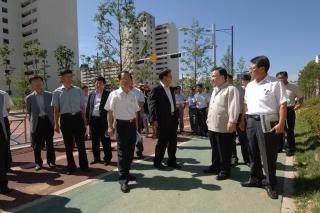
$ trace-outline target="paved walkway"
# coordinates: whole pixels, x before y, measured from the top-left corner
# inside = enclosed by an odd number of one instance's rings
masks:
[[[215,176],[203,174],[202,171],[210,162],[211,151],[208,139],[192,139],[194,140],[182,144],[178,150],[177,155],[183,166],[182,170],[174,170],[160,171],[153,168],[151,158],[145,160],[137,163],[133,167],[132,173],[138,178],[136,182],[130,182],[131,192],[127,194],[120,192],[119,185],[117,181],[117,173],[111,172],[100,176],[100,178],[87,181],[86,184],[80,184],[72,189],[66,189],[64,193],[61,192],[42,198],[42,201],[28,208],[20,209],[23,212],[41,213],[58,212],[113,212],[176,212],[247,212],[271,213],[280,212],[281,207],[284,169],[285,154],[279,154],[277,175],[278,177],[278,189],[280,195],[278,200],[270,200],[263,189],[255,188],[242,188],[239,183],[247,179],[249,174],[249,168],[244,165],[240,165],[232,169],[232,179],[220,182],[215,180]]]

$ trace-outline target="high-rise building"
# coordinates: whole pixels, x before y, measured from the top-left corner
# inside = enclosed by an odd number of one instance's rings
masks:
[[[178,31],[174,23],[170,23],[158,25],[155,24],[155,17],[150,14],[146,12],[141,12],[138,17],[141,23],[139,32],[135,32],[138,39],[138,43],[134,44],[129,42],[125,43],[123,47],[123,58],[127,58],[126,57],[131,49],[136,56],[136,59],[140,59],[142,57],[146,57],[146,55],[155,54],[158,56],[157,61],[149,66],[148,68],[151,74],[150,78],[145,80],[145,82],[138,82],[141,83],[148,83],[151,87],[156,86],[159,81],[158,76],[159,72],[163,69],[167,68],[172,70],[173,83],[179,80],[179,58],[161,57],[163,55],[178,52]],[[130,35],[130,33],[135,33],[130,29],[125,29],[125,34]],[[143,64],[138,66],[144,66]],[[133,73],[137,70],[133,70]],[[142,54],[144,52],[147,54]]]
[[[0,45],[6,44],[15,50],[9,59],[10,63],[10,67],[14,69],[12,75],[14,80],[19,74],[23,68],[24,63],[32,64],[35,61],[25,61],[23,45],[26,43],[32,45],[36,45],[47,50],[47,62],[48,68],[46,69],[47,73],[50,77],[48,80],[48,88],[52,90],[59,86],[58,67],[55,57],[54,59],[54,49],[59,45],[64,45],[74,51],[75,61],[75,68],[78,67],[78,37],[77,14],[77,0],[0,0],[0,7],[1,8],[0,15]],[[0,74],[0,89],[7,89],[4,82],[3,71]]]
[[[120,68],[118,64],[103,64],[99,70],[98,70],[94,68],[90,68],[87,64],[83,64],[80,66],[81,80],[82,85],[84,85],[88,86],[89,91],[93,91],[95,88],[95,80],[98,76],[102,76],[105,77],[106,81],[106,88],[110,90],[112,86],[112,84],[111,80],[115,82],[117,79]]]

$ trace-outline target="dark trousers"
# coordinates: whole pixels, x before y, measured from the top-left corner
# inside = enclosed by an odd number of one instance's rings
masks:
[[[209,168],[213,170],[218,170],[226,174],[230,174],[231,165],[231,161],[232,147],[234,135],[233,133],[221,133],[210,131],[208,131],[208,135],[209,137],[212,150],[212,164]]]
[[[157,131],[158,133],[158,140],[155,149],[155,153],[154,164],[158,164],[162,162],[163,161],[166,149],[167,148],[168,155],[168,159],[167,163],[170,164],[175,164],[176,162],[177,139],[177,127],[178,123],[177,119],[173,116],[171,116],[168,120],[166,124],[164,124],[160,123]]]
[[[34,151],[35,163],[41,166],[42,166],[43,162],[42,158],[41,157],[41,151],[43,144],[46,144],[47,154],[47,163],[55,163],[56,159],[55,154],[53,142],[54,130],[54,128],[48,117],[43,117],[45,118],[38,118],[38,122],[37,127],[34,133],[32,133],[32,144]]]
[[[278,149],[282,150],[285,147],[286,150],[290,152],[294,152],[296,151],[295,138],[294,132],[296,115],[295,112],[294,107],[287,107],[287,120],[286,118],[287,126],[286,130],[287,138],[287,143],[284,147],[284,134],[282,138],[281,136],[280,143],[280,148]]]
[[[6,145],[6,151],[5,153],[7,162],[6,166],[7,171],[9,171],[11,167],[12,161],[12,157],[10,147],[10,138],[11,134],[10,125],[8,118],[9,117],[4,117],[4,121],[6,128],[6,130],[8,138]]]
[[[140,141],[136,141],[136,150],[137,148],[136,152],[139,156],[140,155],[143,153],[144,148],[143,144],[143,140],[138,140]],[[141,116],[141,112],[140,111],[136,113],[139,115],[137,116],[138,122],[138,132],[141,134],[143,127],[143,121]]]
[[[130,121],[126,121],[116,120],[116,136],[117,142],[118,158],[118,162],[119,182],[122,183],[127,183],[128,181],[131,164],[133,160],[136,140],[136,125],[135,121],[131,122]]]
[[[95,161],[99,161],[101,160],[100,155],[100,141],[101,141],[103,149],[104,157],[104,162],[110,162],[112,158],[111,140],[109,136],[105,134],[107,130],[107,121],[99,117],[92,117],[90,123],[90,127],[92,143],[92,148],[94,159]]]
[[[262,127],[259,119],[251,118],[253,117],[248,117],[247,122],[247,135],[249,143],[249,148],[250,156],[252,157],[250,165],[251,169],[251,178],[259,181],[263,179],[262,165],[263,163],[263,167],[266,177],[266,181],[267,185],[271,185],[272,186],[276,184],[276,168],[277,154],[280,137],[280,135],[276,135],[272,133],[263,133]],[[261,162],[262,158],[262,163]]]
[[[197,109],[197,119],[199,127],[199,131],[198,134],[202,136],[207,136],[207,134],[208,128],[206,123],[207,117],[207,115],[206,108],[200,108],[202,109]]]
[[[7,148],[7,141],[5,138],[5,137],[1,123],[0,124],[0,188],[5,187],[7,187],[8,182],[7,179],[7,174],[6,176],[7,170],[7,154],[6,156]]]
[[[240,144],[241,147],[241,151],[243,158],[244,163],[250,163],[249,151],[249,147],[247,135],[246,131],[244,131],[240,130],[239,126],[237,126],[237,131],[238,137]]]
[[[76,115],[66,114],[62,114],[61,117],[60,121],[61,125],[61,129],[66,149],[67,162],[68,162],[67,168],[69,171],[73,171],[77,168],[75,163],[73,154],[74,142],[76,143],[78,149],[79,159],[79,164],[81,169],[87,169],[88,167],[88,163],[87,156],[85,148],[85,144],[84,140],[86,129],[84,125],[84,124],[81,113],[77,113]]]
[[[190,107],[189,105],[189,120],[192,132],[198,133],[196,132],[198,132],[196,118],[197,120],[196,115],[196,108]]]

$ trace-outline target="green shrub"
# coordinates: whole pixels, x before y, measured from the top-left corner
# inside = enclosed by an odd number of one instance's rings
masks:
[[[312,131],[317,134],[320,135],[320,98],[313,98],[306,101],[305,102],[301,111],[299,114],[300,114],[301,118],[309,124]]]

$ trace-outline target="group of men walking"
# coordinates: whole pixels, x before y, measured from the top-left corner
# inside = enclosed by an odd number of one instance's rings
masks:
[[[216,67],[211,69],[211,77],[214,87],[212,95],[202,92],[203,88],[202,84],[197,85],[195,95],[191,94],[187,101],[181,95],[181,87],[170,88],[172,80],[171,70],[165,69],[159,73],[159,85],[153,88],[148,99],[148,104],[147,108],[150,122],[157,135],[158,140],[155,148],[154,167],[161,170],[171,167],[175,169],[180,169],[181,165],[177,163],[176,153],[177,149],[177,130],[180,122],[180,132],[184,131],[183,118],[184,106],[188,104],[191,128],[200,135],[209,137],[212,150],[212,164],[203,172],[217,174],[217,180],[224,180],[230,177],[231,166],[235,148],[236,132],[238,135],[244,160],[251,169],[249,181],[240,184],[245,187],[258,187],[265,186],[270,198],[277,198],[277,193],[274,187],[276,183],[276,161],[286,123],[288,137],[287,154],[291,155],[295,152],[294,139],[294,111],[300,107],[303,98],[294,85],[288,84],[286,72],[278,73],[277,77],[280,81],[267,75],[270,65],[269,59],[264,56],[259,56],[251,60],[251,72],[253,79],[250,83],[250,75],[243,78],[244,89],[233,86],[224,68]],[[142,158],[143,144],[140,140],[141,125],[143,118],[140,111],[145,108],[145,100],[144,95],[134,89],[131,74],[127,71],[121,71],[118,76],[119,88],[110,93],[105,90],[106,80],[102,77],[95,78],[95,91],[91,92],[86,102],[80,87],[73,86],[72,81],[73,75],[71,70],[66,70],[60,73],[62,85],[51,93],[43,90],[43,80],[41,76],[35,75],[30,78],[30,83],[34,91],[25,98],[30,121],[30,128],[36,166],[35,170],[40,170],[43,165],[41,150],[45,142],[47,150],[47,163],[50,168],[56,167],[53,140],[54,132],[62,132],[67,158],[67,175],[73,174],[77,168],[74,160],[73,151],[75,144],[78,149],[80,170],[88,171],[89,166],[85,144],[85,137],[87,125],[89,126],[92,145],[93,159],[90,164],[102,163],[109,165],[112,159],[111,138],[115,135],[117,142],[118,165],[120,189],[125,193],[130,192],[129,181],[137,180],[130,172],[130,166],[133,160],[135,145],[137,149],[137,155]],[[8,114],[0,113],[0,158],[0,193],[8,193],[6,174],[11,161],[9,140],[10,136]],[[7,94],[1,91],[0,96],[0,112],[8,112],[10,108],[10,99]],[[263,123],[268,115],[275,119],[273,123]],[[100,155],[100,143],[102,144],[104,157],[102,162]],[[163,160],[167,148],[168,158],[165,165]]]

